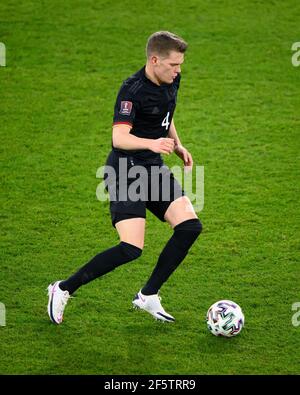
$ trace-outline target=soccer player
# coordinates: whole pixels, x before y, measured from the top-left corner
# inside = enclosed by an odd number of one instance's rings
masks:
[[[186,256],[190,248],[201,232],[202,226],[188,197],[163,161],[161,154],[170,154],[174,152],[182,159],[185,167],[192,169],[193,161],[190,152],[182,145],[177,133],[173,118],[181,75],[181,69],[187,44],[183,39],[172,33],[160,30],[149,37],[146,48],[147,61],[144,67],[123,82],[117,97],[114,111],[112,141],[112,149],[105,164],[115,170],[116,178],[105,177],[106,186],[110,196],[110,207],[112,222],[119,235],[120,243],[100,253],[67,279],[55,282],[48,286],[48,314],[53,323],[58,324],[62,323],[64,310],[69,298],[78,288],[126,263],[134,260],[141,256],[144,243],[146,209],[150,210],[159,220],[167,222],[173,230],[173,234],[163,249],[151,275],[132,301],[133,307],[143,309],[159,320],[169,322],[175,321],[174,317],[165,311],[161,304],[161,299],[158,294],[162,286]],[[133,199],[128,192],[126,199],[120,199],[120,185],[127,185],[128,189],[139,177],[130,177],[128,172],[136,166],[143,166],[146,172],[142,178],[141,188],[145,198]],[[169,193],[167,199],[163,196],[167,185]],[[156,198],[151,197],[156,194]]]

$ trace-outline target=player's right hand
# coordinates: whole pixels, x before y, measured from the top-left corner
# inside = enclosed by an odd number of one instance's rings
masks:
[[[174,139],[170,138],[157,138],[159,139],[149,140],[151,141],[149,149],[154,152],[156,153],[169,154],[173,152],[175,147],[175,143]]]

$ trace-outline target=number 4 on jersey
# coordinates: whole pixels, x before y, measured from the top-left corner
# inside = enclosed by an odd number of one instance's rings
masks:
[[[168,112],[166,116],[163,120],[161,126],[165,126],[166,130],[168,130],[170,124],[169,119],[170,112]]]

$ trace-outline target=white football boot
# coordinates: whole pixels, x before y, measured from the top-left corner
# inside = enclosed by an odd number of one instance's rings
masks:
[[[48,304],[48,314],[50,318],[51,321],[56,324],[61,324],[63,320],[63,313],[69,298],[71,297],[68,291],[64,291],[59,288],[59,283],[62,281],[57,281],[53,284],[48,285],[48,295],[49,299]]]
[[[165,322],[174,322],[175,318],[166,312],[162,306],[160,301],[161,299],[162,298],[157,295],[159,294],[147,295],[143,295],[140,290],[136,295],[132,302],[134,308],[141,309],[142,309],[148,312],[156,319]]]

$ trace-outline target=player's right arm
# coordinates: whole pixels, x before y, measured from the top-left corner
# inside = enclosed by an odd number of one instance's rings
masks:
[[[125,82],[121,87],[117,97],[114,109],[113,126],[113,135],[112,137],[113,147],[125,150],[150,150],[156,153],[168,154],[172,153],[175,147],[174,139],[170,138],[149,139],[138,137],[130,133],[135,118],[136,112],[139,109],[140,103],[137,97],[130,88],[130,85]]]
[[[169,154],[174,151],[175,144],[173,138],[166,138],[152,139],[140,138],[129,133],[132,127],[128,124],[117,124],[113,126],[113,135],[112,137],[113,147],[120,149],[129,150],[141,150],[148,149],[156,153]]]

